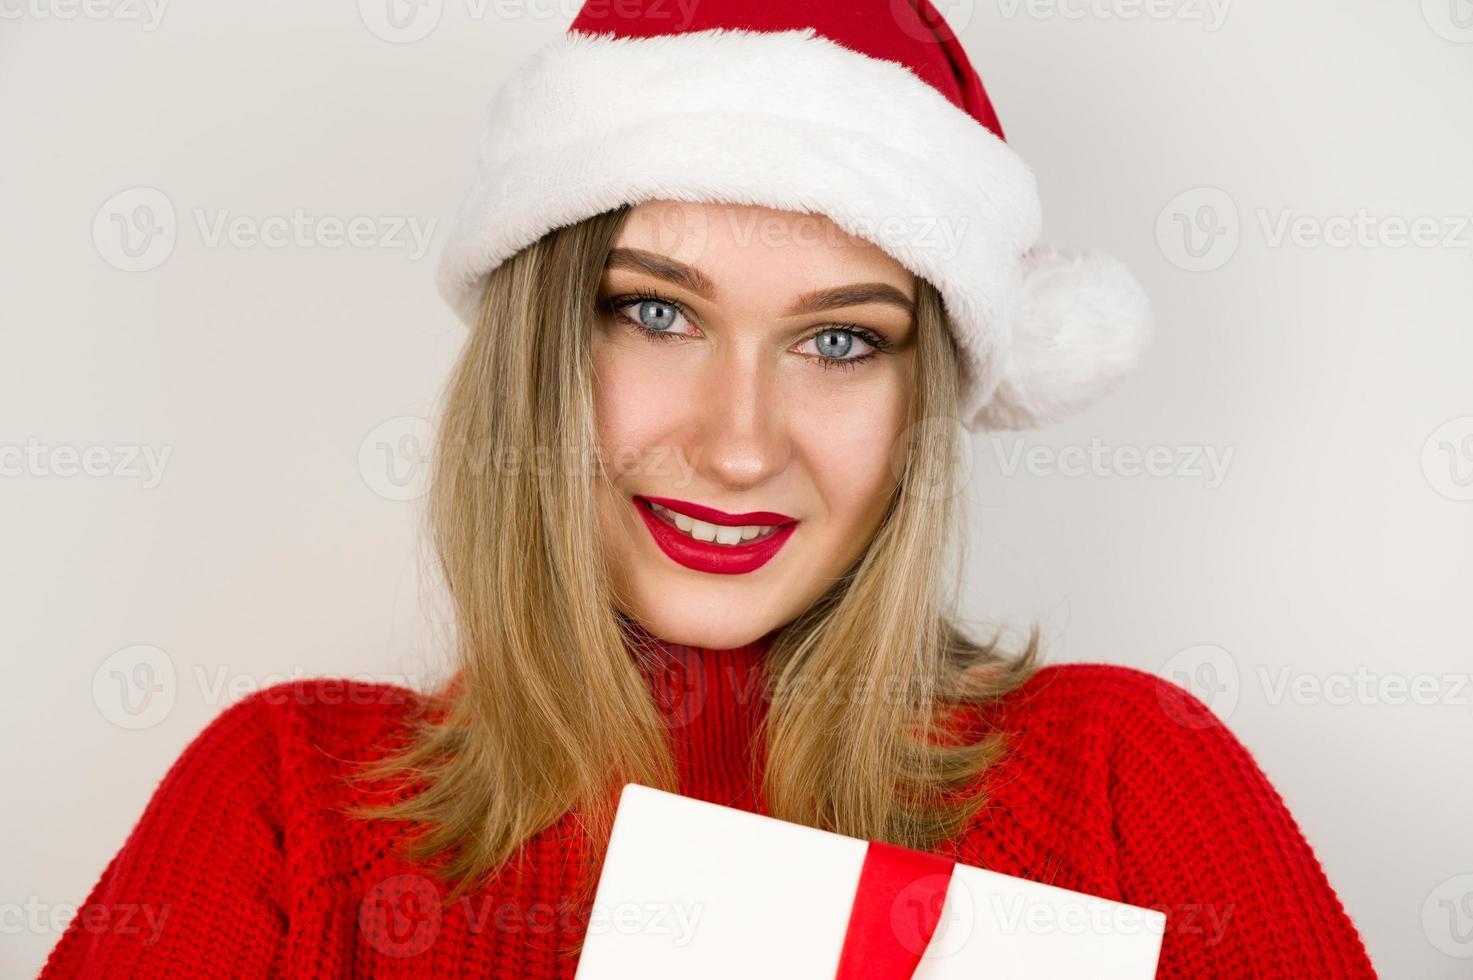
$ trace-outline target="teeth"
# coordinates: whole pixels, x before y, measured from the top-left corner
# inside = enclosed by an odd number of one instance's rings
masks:
[[[734,545],[761,537],[775,530],[775,526],[740,526],[732,527],[716,525],[675,512],[651,502],[650,506],[657,512],[673,522],[678,529],[699,541],[717,543],[723,545]]]

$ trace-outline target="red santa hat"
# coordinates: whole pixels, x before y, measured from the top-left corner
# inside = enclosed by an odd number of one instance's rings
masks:
[[[492,100],[474,177],[441,256],[436,286],[464,321],[473,323],[485,274],[548,232],[618,206],[654,199],[745,204],[826,216],[848,233],[876,244],[941,293],[961,357],[959,418],[969,430],[1034,428],[1060,420],[1102,395],[1137,362],[1151,327],[1150,303],[1123,264],[1100,252],[1062,252],[1038,244],[1042,215],[1033,172],[1010,146],[978,76],[955,35],[927,0],[707,0],[687,5],[668,0],[588,0],[567,31],[517,67]]]

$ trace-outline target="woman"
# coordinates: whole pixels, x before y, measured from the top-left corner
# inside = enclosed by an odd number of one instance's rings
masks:
[[[423,696],[392,686],[310,681],[270,688],[226,710],[181,756],[52,955],[44,975],[387,975],[572,976],[615,792],[631,780],[848,834],[945,852],[963,862],[1167,912],[1161,976],[1372,976],[1360,939],[1285,806],[1240,744],[1188,693],[1130,669],[1089,665],[1037,667],[1037,632],[1016,656],[956,628],[945,588],[955,527],[957,429],[1042,425],[1098,397],[1136,360],[1147,321],[1143,297],[1118,262],[1037,248],[1038,212],[1030,174],[1010,152],[965,55],[931,8],[703,5],[696,21],[672,26],[650,6],[586,7],[569,35],[522,68],[497,99],[477,175],[443,260],[441,286],[472,328],[446,395],[430,501],[431,531],[456,613],[459,670],[447,689]]]

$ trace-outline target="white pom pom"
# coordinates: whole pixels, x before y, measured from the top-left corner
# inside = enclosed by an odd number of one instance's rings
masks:
[[[1024,256],[1024,280],[1009,351],[997,391],[972,421],[971,429],[1033,429],[1060,421],[1098,399],[1136,366],[1152,332],[1152,314],[1146,293],[1121,261],[1100,252],[1061,250],[1037,245]]]

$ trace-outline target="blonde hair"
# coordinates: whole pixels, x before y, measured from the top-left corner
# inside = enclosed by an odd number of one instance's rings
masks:
[[[479,316],[449,380],[427,504],[432,541],[454,609],[460,674],[399,750],[366,769],[362,776],[419,786],[362,814],[410,822],[410,857],[435,864],[458,896],[519,852],[521,844],[571,811],[601,849],[618,787],[631,781],[678,792],[666,726],[629,646],[609,577],[594,505],[600,466],[503,465],[557,448],[559,457],[595,461],[598,456],[589,340],[604,263],[629,209],[621,208],[550,233],[496,268],[488,277]],[[918,279],[916,384],[891,507],[867,550],[816,603],[775,634],[767,654],[766,770],[759,775],[770,815],[857,837],[928,849],[959,834],[985,801],[980,778],[1002,752],[1002,734],[942,737],[948,711],[992,702],[1027,679],[1038,656],[1037,624],[1017,656],[969,639],[952,623],[943,557],[956,534],[957,362],[938,293]]]

